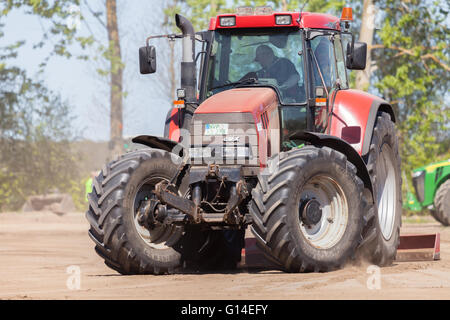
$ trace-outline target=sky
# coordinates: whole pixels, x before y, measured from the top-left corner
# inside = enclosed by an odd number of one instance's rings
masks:
[[[15,10],[4,20],[5,26],[5,36],[0,39],[0,45],[13,43],[19,40],[25,40],[25,45],[20,48],[18,57],[10,62],[26,70],[29,77],[38,78],[44,82],[50,90],[60,95],[70,106],[72,114],[75,118],[73,125],[79,138],[104,141],[109,139],[109,113],[108,109],[109,91],[105,80],[97,75],[96,70],[99,66],[97,62],[91,60],[86,62],[75,59],[68,59],[61,57],[52,56],[42,76],[37,74],[39,64],[51,51],[50,44],[41,49],[34,49],[33,45],[41,40],[43,28],[47,27],[48,23],[34,16],[24,14],[21,10]],[[161,23],[163,1],[149,1],[144,7],[141,0],[119,1],[119,27],[122,28],[121,41],[123,59],[126,65],[124,77],[124,84],[128,94],[124,101],[124,137],[136,136],[141,134],[162,135],[167,112],[170,107],[170,103],[167,97],[162,97],[158,90],[157,82],[162,81],[161,74],[141,75],[138,70],[138,47],[145,45],[145,39],[148,35],[161,32],[158,27]],[[87,21],[94,33],[106,40],[106,34],[92,16]],[[79,32],[86,35],[88,31],[86,25],[81,24]],[[74,53],[83,53],[76,45],[69,49]],[[90,5],[101,5],[101,0],[89,1]],[[96,52],[88,52],[93,58]]]

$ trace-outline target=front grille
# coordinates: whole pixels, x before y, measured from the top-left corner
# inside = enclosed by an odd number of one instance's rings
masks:
[[[206,157],[200,161],[196,160],[193,164],[207,164],[211,163],[222,164],[236,164],[248,166],[259,166],[258,149],[258,138],[253,117],[250,113],[219,113],[215,114],[194,114],[191,124],[191,141],[190,146],[198,151],[198,148],[205,148]],[[224,159],[224,154],[228,154],[234,148],[236,153],[234,158],[229,156]],[[238,150],[241,155],[244,153],[249,155],[244,157],[237,155]],[[211,125],[220,125],[211,131]]]

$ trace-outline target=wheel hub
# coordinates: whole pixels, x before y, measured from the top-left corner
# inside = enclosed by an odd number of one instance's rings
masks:
[[[318,175],[311,178],[302,188],[299,198],[299,209],[298,213],[300,230],[307,241],[313,246],[320,249],[327,249],[331,248],[338,243],[344,234],[348,223],[348,206],[345,194],[339,184],[331,177],[324,175]]]
[[[307,225],[314,225],[321,221],[322,215],[322,209],[320,203],[315,199],[309,199],[311,200],[303,201],[300,208],[301,214],[301,220]]]

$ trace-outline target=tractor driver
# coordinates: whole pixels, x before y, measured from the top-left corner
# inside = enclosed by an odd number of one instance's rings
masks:
[[[255,61],[259,63],[262,67],[262,69],[256,72],[257,78],[272,78],[277,79],[278,87],[282,92],[284,96],[291,98],[296,98],[299,91],[298,84],[300,77],[293,63],[288,58],[280,58],[276,56],[271,48],[267,45],[260,45],[256,50]]]

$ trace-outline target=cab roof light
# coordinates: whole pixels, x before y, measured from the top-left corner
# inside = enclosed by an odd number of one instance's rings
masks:
[[[220,26],[225,27],[231,27],[236,25],[236,17],[234,16],[227,16],[225,17],[220,17],[219,22]]]
[[[245,16],[254,15],[254,8],[250,6],[241,6],[236,8],[236,14],[240,16]]]
[[[278,25],[288,25],[292,24],[292,16],[290,15],[276,15],[275,19],[275,23]]]
[[[273,14],[273,10],[272,7],[268,6],[259,6],[255,8],[255,15],[269,15]]]
[[[352,8],[350,7],[344,7],[342,11],[341,20],[342,21],[352,21]]]

